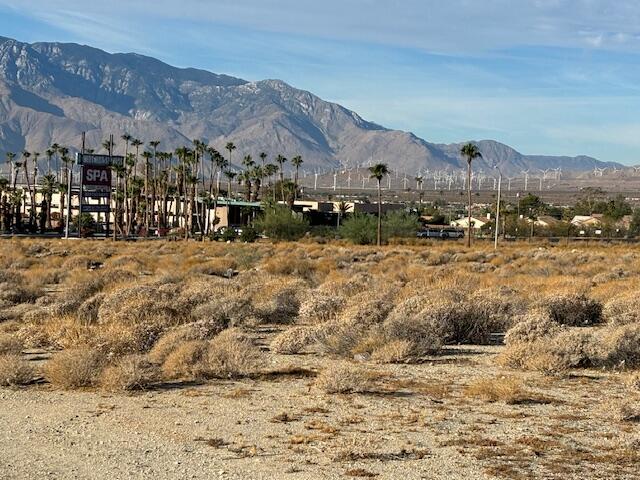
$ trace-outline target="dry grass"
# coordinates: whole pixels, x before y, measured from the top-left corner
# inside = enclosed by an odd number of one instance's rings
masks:
[[[146,389],[159,380],[159,370],[157,365],[151,363],[145,356],[139,355],[128,355],[116,360],[115,364],[107,366],[101,374],[99,383],[102,388],[112,391],[121,391],[142,390]]]
[[[23,343],[15,335],[7,333],[0,333],[0,355],[11,354],[18,354],[22,351],[23,347]]]
[[[359,393],[368,391],[372,389],[374,385],[375,374],[361,366],[346,362],[334,364],[322,371],[315,381],[315,386],[325,392],[330,394],[339,393]]]
[[[514,377],[499,377],[488,379],[480,379],[467,386],[464,391],[465,395],[474,398],[478,398],[484,401],[491,402],[502,402],[509,405],[528,403],[532,403],[547,402],[543,398],[526,390],[523,385],[521,380]]]
[[[34,380],[35,372],[33,367],[26,361],[18,355],[14,354],[0,354],[0,386],[15,386],[27,384]]]
[[[66,350],[55,355],[46,364],[44,370],[45,378],[53,385],[61,388],[68,389],[92,386],[96,384],[105,364],[105,357],[102,352],[85,348]]]

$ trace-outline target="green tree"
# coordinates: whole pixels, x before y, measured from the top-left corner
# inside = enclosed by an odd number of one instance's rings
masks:
[[[285,206],[274,204],[266,205],[264,212],[258,217],[254,223],[255,228],[259,231],[264,233],[268,237],[280,241],[294,241],[300,239],[309,229],[309,223],[303,218],[293,212]]]
[[[360,213],[356,213],[351,215],[350,215],[343,220],[338,231],[340,236],[350,241],[355,244],[362,245],[370,245],[375,243],[377,239],[377,219],[372,215]]]

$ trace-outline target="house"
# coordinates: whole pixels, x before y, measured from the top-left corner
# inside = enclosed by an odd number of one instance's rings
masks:
[[[545,228],[551,228],[558,225],[558,224],[562,222],[554,217],[546,215],[541,215],[543,216],[539,216],[534,222],[534,225],[538,227]]]
[[[571,224],[578,227],[598,227],[602,226],[602,214],[594,214],[592,215],[577,215],[571,220]]]
[[[476,217],[472,217],[471,220],[472,227],[477,230],[481,229],[490,222],[488,219],[485,219]],[[454,227],[463,228],[465,229],[468,228],[468,219],[469,218],[465,217],[457,220],[451,221],[450,225]]]

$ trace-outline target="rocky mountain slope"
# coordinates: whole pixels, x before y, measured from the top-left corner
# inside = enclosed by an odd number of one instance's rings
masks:
[[[420,170],[450,170],[465,166],[458,153],[459,144],[443,145],[430,143],[407,132],[391,130],[365,120],[355,113],[337,104],[327,102],[308,92],[296,89],[279,80],[268,80],[253,82],[196,69],[175,68],[155,59],[137,54],[110,54],[94,48],[74,44],[48,43],[27,44],[0,36],[0,156],[8,151],[35,150],[42,152],[53,142],[73,148],[79,147],[81,132],[87,132],[87,147],[99,149],[100,143],[112,133],[118,139],[125,131],[143,140],[161,139],[161,149],[169,150],[189,143],[193,139],[201,139],[221,150],[227,141],[233,141],[238,147],[236,156],[264,151],[273,156],[280,154],[290,157],[299,154],[305,159],[305,169],[330,169],[384,161],[394,169],[414,173]],[[564,171],[583,171],[615,165],[587,157],[551,157],[523,155],[509,147],[494,141],[486,140],[478,142],[485,157],[474,168],[488,170],[496,161],[506,174],[519,173],[523,170],[562,167]],[[117,141],[116,152],[123,152],[123,141]]]

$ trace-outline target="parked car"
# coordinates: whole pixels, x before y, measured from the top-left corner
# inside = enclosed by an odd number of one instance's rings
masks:
[[[438,238],[442,239],[453,238],[463,238],[465,234],[464,231],[451,227],[445,227],[437,228],[429,227],[417,232],[417,238]]]

